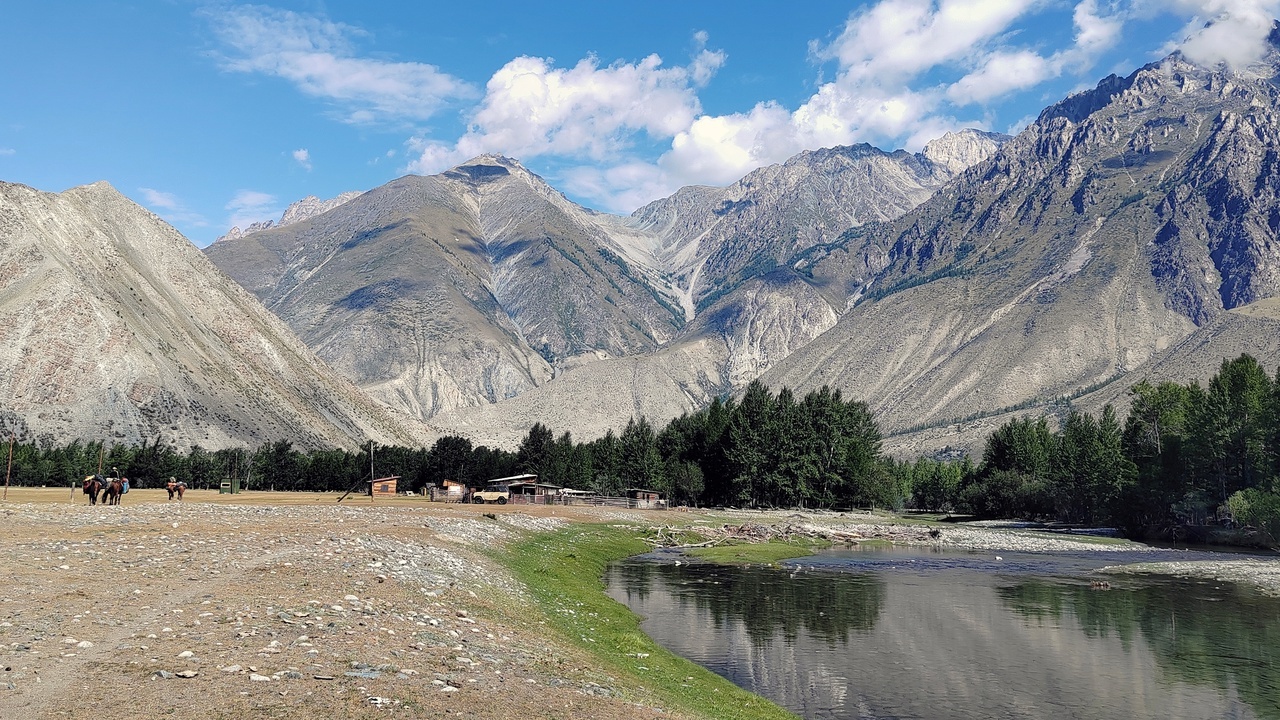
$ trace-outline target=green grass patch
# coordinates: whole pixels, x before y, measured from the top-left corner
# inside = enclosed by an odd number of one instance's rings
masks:
[[[830,547],[830,543],[812,542],[778,542],[773,542],[726,545],[691,549],[685,552],[689,555],[712,563],[728,565],[755,564],[774,564],[784,560],[808,556],[821,549]]]
[[[641,693],[634,700],[670,708],[695,717],[731,720],[739,718],[786,718],[794,720],[795,716],[767,700],[742,690],[723,678],[660,647],[640,629],[639,617],[604,593],[603,575],[609,563],[650,550],[637,526],[575,525],[556,532],[535,535],[494,554],[530,591],[546,619],[547,626],[561,632],[568,641],[595,657],[600,671],[618,679],[619,690]]]

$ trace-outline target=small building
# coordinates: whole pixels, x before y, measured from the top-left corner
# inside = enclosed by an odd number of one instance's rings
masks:
[[[625,491],[628,499],[628,506],[632,508],[645,509],[665,509],[667,504],[663,497],[661,492],[655,490],[638,488],[630,488]]]
[[[429,496],[431,500],[441,502],[468,502],[470,498],[470,490],[465,483],[453,480],[443,480],[440,486],[423,487],[423,494]]]
[[[512,502],[533,504],[544,503],[555,503],[563,486],[537,482],[535,479],[508,483],[507,488],[510,494]]]
[[[371,482],[370,495],[374,497],[395,497],[397,493],[397,482],[400,476],[390,476],[376,479]]]

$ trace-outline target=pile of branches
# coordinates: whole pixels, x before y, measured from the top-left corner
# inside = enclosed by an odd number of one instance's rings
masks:
[[[940,531],[911,526],[881,525],[860,526],[854,529],[827,528],[808,525],[766,525],[746,523],[741,525],[726,524],[719,527],[682,528],[671,526],[651,527],[645,541],[657,548],[688,548],[707,547],[730,543],[761,543],[775,541],[821,540],[837,544],[855,544],[862,540],[879,539],[902,543],[916,543],[939,539]],[[691,543],[690,537],[695,534],[706,539]]]

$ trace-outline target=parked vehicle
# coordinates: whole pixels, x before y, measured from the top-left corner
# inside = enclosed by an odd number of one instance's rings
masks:
[[[495,503],[500,505],[508,503],[509,490],[505,489],[488,489],[475,491],[472,495],[472,502],[476,504]]]

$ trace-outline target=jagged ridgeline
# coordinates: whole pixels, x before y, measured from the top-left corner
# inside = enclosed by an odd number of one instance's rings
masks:
[[[1149,375],[1183,381],[1207,375],[1203,370],[1244,351],[1256,353],[1267,366],[1278,362],[1273,311],[1262,301],[1280,294],[1280,244],[1277,240],[1280,181],[1274,149],[1280,141],[1274,50],[1265,63],[1242,71],[1198,68],[1176,55],[1047,108],[1034,124],[910,213],[895,221],[846,234],[840,242],[810,254],[801,267],[827,292],[851,305],[835,327],[764,374],[765,382],[802,389],[830,384],[869,401],[886,432],[1075,395],[1103,382],[1126,387]],[[1221,323],[1250,325],[1258,332],[1212,329]],[[945,441],[973,444],[960,427]],[[1166,361],[1176,351],[1182,362]]]

